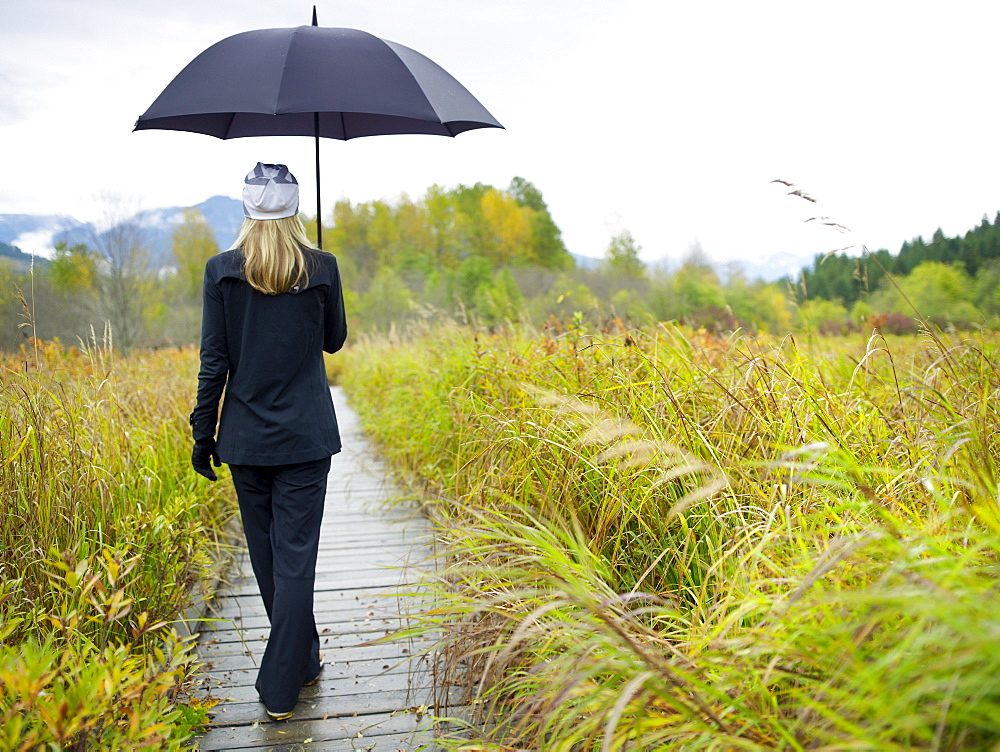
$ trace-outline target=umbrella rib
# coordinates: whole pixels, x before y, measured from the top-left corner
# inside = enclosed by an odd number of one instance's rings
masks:
[[[406,73],[415,84],[417,89],[430,109],[434,113],[437,118],[437,122],[443,125],[447,128],[447,125],[425,92],[420,81],[414,74],[404,60],[400,57],[398,52],[389,43],[387,46],[402,66]],[[448,128],[449,135],[453,137],[455,134]],[[380,40],[385,44],[387,40]]]
[[[291,30],[291,37],[288,41],[285,51],[284,61],[280,78],[278,83],[277,92],[277,98],[273,104],[273,110],[272,114],[276,116],[279,114],[279,103],[284,87],[284,79],[289,70],[288,61],[289,53],[299,27]]]
[[[236,112],[232,112],[230,115],[229,121],[226,128],[225,133],[225,137],[229,138],[236,116]]]

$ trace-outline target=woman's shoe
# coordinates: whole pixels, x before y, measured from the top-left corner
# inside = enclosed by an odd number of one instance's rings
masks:
[[[268,716],[270,716],[272,720],[277,721],[282,721],[290,719],[293,715],[293,711],[281,712],[274,712],[270,710],[265,707]]]
[[[324,662],[322,653],[320,651],[318,654],[318,659],[320,667],[316,675],[311,679],[303,683],[303,687],[314,686],[318,682],[324,666]]]

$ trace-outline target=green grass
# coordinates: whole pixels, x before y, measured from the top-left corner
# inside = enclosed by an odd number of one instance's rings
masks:
[[[510,330],[494,334],[443,325],[412,336],[368,341],[349,350],[340,377],[369,429],[403,476],[422,488],[449,552],[442,570],[431,578],[435,598],[413,629],[440,634],[438,676],[465,689],[470,738],[443,745],[504,749],[991,749],[1000,742],[1000,605],[997,583],[1000,534],[996,473],[1000,350],[994,337],[809,340],[732,337],[726,339],[671,326],[628,332]]]
[[[6,507],[0,521],[0,743],[3,749],[178,749],[205,717],[196,700],[184,700],[185,683],[195,664],[188,643],[177,638],[172,627],[203,583],[233,508],[222,484],[209,486],[190,471],[187,417],[196,383],[197,353],[192,349],[138,353],[125,361],[97,343],[84,350],[41,343],[2,364],[0,379],[0,488]]]

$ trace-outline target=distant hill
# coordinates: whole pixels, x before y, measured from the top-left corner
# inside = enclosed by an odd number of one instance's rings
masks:
[[[183,213],[187,207],[171,207],[140,212],[137,219],[146,234],[147,244],[151,258],[159,267],[171,263],[171,257],[174,231],[184,221]],[[212,229],[216,242],[220,249],[227,249],[235,239],[244,219],[242,200],[221,196],[216,196],[189,208],[195,208],[201,212]]]
[[[712,265],[721,273],[731,270],[733,264],[742,270],[748,281],[760,280],[773,281],[797,274],[804,264],[809,262],[811,255],[797,255],[785,252],[780,252],[757,259],[740,259],[729,261],[712,260]],[[646,263],[647,268],[654,272],[672,274],[680,265],[682,260],[672,257],[663,257]],[[602,259],[570,253],[578,268],[594,270],[601,268]]]
[[[0,263],[12,265],[20,271],[26,271],[31,267],[32,257],[30,254],[26,254],[17,247],[4,242],[0,241]]]
[[[603,261],[597,258],[582,255],[570,252],[570,256],[573,258],[574,262],[578,268],[587,269],[598,269]]]
[[[96,230],[92,223],[85,223],[65,215],[48,215],[0,214],[0,243],[30,257],[31,252],[43,257],[51,257],[57,243],[62,242],[72,245],[77,243],[92,244]],[[135,219],[142,225],[152,265],[159,267],[169,264],[171,260],[173,231],[183,222],[183,213],[186,207],[170,207],[140,212]],[[213,231],[219,248],[228,248],[235,238],[244,218],[241,200],[216,195],[193,207],[202,212]],[[0,254],[12,258],[18,257],[5,253]]]
[[[794,278],[802,268],[804,264],[808,264],[812,257],[812,254],[795,254],[787,252],[777,252],[764,257],[753,259],[739,259],[735,262],[743,268],[748,280],[760,279],[767,281],[774,281],[784,278]]]
[[[84,227],[83,223],[67,215],[46,215],[0,214],[0,243],[13,248],[29,256],[33,253],[37,256],[50,257],[55,244],[57,235]]]

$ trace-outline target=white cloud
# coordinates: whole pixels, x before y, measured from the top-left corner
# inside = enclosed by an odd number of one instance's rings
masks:
[[[419,194],[432,183],[487,182],[502,186],[519,174],[540,187],[572,251],[600,256],[610,237],[607,221],[614,217],[633,232],[647,258],[682,255],[695,237],[715,259],[831,249],[845,239],[803,219],[819,211],[854,229],[852,240],[893,250],[916,234],[961,233],[1000,208],[1000,158],[992,140],[995,117],[993,32],[1000,21],[1000,6],[979,2],[941,4],[872,2],[665,3],[660,0],[620,0],[616,2],[453,0],[371,3],[356,0],[320,0],[320,23],[364,29],[419,50],[452,71],[507,127],[507,132],[477,131],[453,139],[398,137],[322,143],[324,203]],[[307,139],[248,139],[225,142],[194,134],[131,131],[133,121],[187,62],[219,38],[254,28],[307,24],[310,11],[264,0],[176,1],[153,4],[106,0],[38,0],[5,5],[0,22],[0,90],[5,96],[0,131],[8,174],[21,175],[17,189],[0,188],[0,212],[71,213],[87,220],[98,212],[93,196],[105,188],[140,196],[145,207],[194,204],[214,194],[238,196],[241,177],[257,159],[288,162],[303,184],[303,205],[312,208],[312,143]],[[822,201],[808,206],[768,182],[776,177],[793,181]]]

